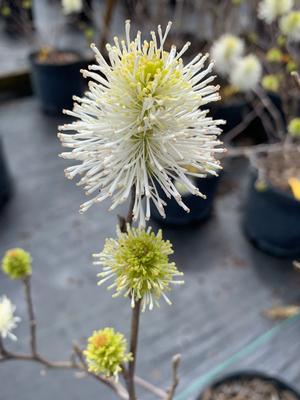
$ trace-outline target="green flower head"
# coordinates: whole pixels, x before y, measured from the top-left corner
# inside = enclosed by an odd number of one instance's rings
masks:
[[[103,271],[97,275],[102,279],[97,283],[100,285],[111,278],[115,280],[109,289],[115,288],[115,296],[122,294],[126,297],[131,297],[131,306],[134,307],[136,302],[141,300],[142,310],[144,312],[147,306],[152,310],[154,302],[159,307],[158,301],[162,295],[168,304],[172,304],[166,295],[170,288],[170,284],[181,284],[184,282],[174,280],[175,277],[183,275],[183,273],[178,271],[174,262],[169,262],[169,255],[173,253],[171,242],[163,240],[161,231],[156,234],[149,228],[146,230],[142,228],[131,228],[127,225],[127,232],[123,233],[117,228],[118,239],[107,239],[103,251],[99,254],[94,255],[97,261],[93,263],[103,265]]]
[[[117,380],[118,378],[118,373],[122,371],[122,365],[124,362],[131,361],[132,357],[131,353],[126,353],[127,343],[123,334],[114,331],[114,329],[108,327],[98,331],[94,331],[92,335],[88,339],[87,348],[83,353],[87,360],[89,371],[98,374],[103,374],[108,377],[114,375]]]
[[[300,138],[300,118],[295,118],[291,120],[288,125],[288,132],[292,137],[296,138]]]
[[[23,279],[32,274],[32,270],[31,264],[32,260],[30,254],[24,250],[20,248],[14,248],[7,251],[2,261],[2,268],[4,272],[12,279]]]
[[[264,89],[268,91],[277,92],[279,88],[280,84],[280,80],[278,76],[273,74],[269,74],[269,75],[264,76],[262,80],[262,85]]]
[[[281,62],[283,58],[283,54],[281,50],[280,49],[275,47],[276,48],[272,48],[267,52],[266,57],[267,61],[274,63],[279,63]]]

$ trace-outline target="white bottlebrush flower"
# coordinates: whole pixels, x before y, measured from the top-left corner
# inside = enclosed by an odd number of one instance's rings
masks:
[[[288,14],[280,19],[280,28],[282,33],[287,36],[287,38],[291,41],[295,42],[299,42],[300,40],[300,11],[293,11]]]
[[[17,324],[21,319],[18,317],[14,316],[14,313],[16,308],[6,296],[2,296],[1,298],[0,296],[0,334],[2,338],[10,337],[13,341],[14,340],[18,339],[16,337],[11,331],[16,328]]]
[[[82,0],[62,0],[62,5],[63,13],[66,15],[74,13],[78,13],[82,11],[83,5]]]
[[[233,66],[238,59],[243,55],[244,49],[244,42],[238,37],[234,35],[230,34],[223,34],[219,39],[215,41],[211,49],[211,58],[215,63],[215,67],[218,72],[223,75],[229,74]]]
[[[165,203],[160,197],[157,187],[158,184],[169,198],[173,196],[181,207],[189,211],[183,202],[180,194],[173,183],[174,178],[180,180],[193,194],[204,197],[186,175],[204,177],[207,173],[216,174],[215,170],[221,167],[213,154],[221,151],[217,137],[221,131],[217,125],[223,121],[215,121],[207,115],[209,111],[199,107],[219,99],[218,87],[211,84],[215,77],[210,75],[213,65],[204,65],[209,56],[198,55],[188,65],[184,66],[181,57],[189,46],[188,42],[179,53],[174,45],[169,52],[163,49],[164,43],[171,26],[170,22],[164,34],[158,26],[158,37],[151,31],[152,40],[143,42],[139,31],[134,40],[130,40],[130,22],[126,21],[126,40],[114,39],[115,46],[107,45],[110,65],[92,44],[98,64],[90,66],[88,71],[83,71],[83,75],[92,79],[89,83],[89,90],[84,98],[75,98],[74,111],[64,111],[79,120],[60,128],[65,131],[76,131],[75,134],[58,134],[63,146],[71,148],[71,152],[62,153],[63,158],[76,160],[80,163],[66,169],[66,176],[71,179],[78,175],[82,176],[78,184],[84,186],[87,195],[95,194],[93,198],[81,206],[81,212],[85,211],[93,204],[112,196],[111,210],[128,199],[132,186],[135,192],[133,216],[142,226],[150,217],[150,200],[154,203],[161,215],[165,216],[164,209]],[[198,173],[189,173],[187,165],[195,167]],[[146,212],[144,212],[142,201],[145,196]]]
[[[250,54],[236,62],[236,63],[230,74],[230,83],[234,86],[241,91],[248,91],[256,88],[260,81],[262,76],[262,66],[258,58],[254,55]]]
[[[294,0],[263,0],[259,3],[258,8],[258,14],[260,19],[265,20],[268,24],[272,23],[275,19],[285,14],[291,10],[294,5]]]

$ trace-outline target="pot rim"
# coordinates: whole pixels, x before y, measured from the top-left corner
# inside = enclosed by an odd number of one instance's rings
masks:
[[[294,396],[300,400],[300,393],[295,387],[284,380],[275,375],[270,375],[264,372],[249,369],[249,370],[239,370],[224,375],[217,378],[210,383],[202,390],[197,399],[200,400],[207,389],[215,387],[221,384],[231,380],[245,378],[260,378],[269,381],[274,382],[275,386],[280,387],[285,390],[289,390]]]
[[[79,58],[78,60],[57,64],[48,62],[42,63],[38,63],[35,58],[35,56],[39,53],[40,49],[37,49],[29,53],[28,57],[31,63],[39,66],[46,67],[60,67],[77,64],[77,63],[81,63],[86,59],[81,51],[70,48],[54,48],[54,51],[58,53],[70,53],[78,56]]]
[[[274,195],[281,198],[282,199],[288,203],[289,203],[295,207],[299,207],[300,209],[300,201],[296,199],[290,194],[274,186],[269,182],[267,182],[267,185],[265,189],[258,193],[265,194]],[[257,180],[258,176],[258,170],[257,168],[252,166],[250,173],[251,173],[252,181],[252,186],[253,186],[255,190],[255,181]]]

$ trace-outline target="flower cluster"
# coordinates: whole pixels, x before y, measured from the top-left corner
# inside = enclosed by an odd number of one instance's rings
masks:
[[[262,66],[258,58],[255,55],[251,54],[244,57],[239,60],[235,65],[230,75],[230,81],[232,85],[236,87],[241,91],[247,92],[255,88],[260,81],[262,76]]]
[[[62,126],[60,131],[76,131],[72,134],[58,133],[63,146],[72,149],[61,156],[79,163],[66,169],[65,174],[70,180],[79,175],[81,178],[77,185],[83,186],[87,195],[93,195],[92,199],[80,206],[83,213],[92,205],[111,197],[113,209],[128,199],[131,188],[134,188],[135,199],[133,211],[134,221],[138,220],[140,225],[145,225],[145,220],[149,220],[151,212],[150,203],[156,206],[161,216],[165,216],[164,207],[166,203],[161,199],[159,187],[169,197],[174,197],[178,204],[188,212],[188,207],[183,203],[182,198],[174,183],[174,179],[178,180],[193,194],[205,197],[187,176],[205,177],[208,173],[215,175],[220,166],[214,154],[223,151],[217,138],[221,131],[218,126],[222,121],[214,121],[202,107],[208,103],[219,99],[218,86],[213,85],[214,76],[210,76],[213,66],[212,62],[206,65],[208,55],[198,55],[190,62],[185,67],[181,58],[189,46],[188,42],[179,52],[174,45],[170,51],[164,50],[164,44],[172,23],[169,23],[165,32],[158,26],[158,39],[155,33],[151,32],[152,40],[143,42],[139,31],[133,41],[130,37],[130,24],[127,20],[125,27],[125,40],[114,39],[114,46],[107,45],[109,63],[100,53],[94,45],[92,45],[98,63],[83,71],[84,76],[90,78],[89,89],[84,98],[75,98],[74,110],[66,113],[76,118],[75,122]],[[193,166],[197,172],[189,173],[187,165]],[[145,199],[146,209],[144,212],[143,197]]]
[[[163,240],[161,230],[155,235],[150,228],[147,230],[135,228],[130,228],[128,225],[126,233],[122,233],[118,228],[117,233],[118,239],[107,239],[103,251],[99,254],[94,255],[97,261],[93,263],[103,265],[103,271],[97,275],[102,279],[98,282],[101,284],[113,278],[115,282],[108,288],[116,290],[114,297],[122,294],[131,297],[131,304],[133,308],[136,302],[141,300],[142,312],[149,306],[149,310],[153,308],[154,303],[158,306],[158,301],[161,296],[170,304],[170,301],[164,292],[170,291],[170,284],[183,284],[182,280],[175,280],[175,277],[184,275],[178,271],[174,262],[169,263],[169,255],[173,253],[171,242]]]
[[[238,90],[244,92],[250,91],[256,87],[260,81],[262,73],[262,67],[257,57],[253,54],[250,54],[244,57],[245,44],[240,38],[231,34],[224,34],[217,40],[216,40],[211,49],[211,56],[216,65],[216,70],[229,80],[230,84],[234,86]]]
[[[285,14],[291,10],[294,5],[294,0],[263,0],[259,3],[258,10],[258,14],[260,18],[264,20],[269,24],[276,20],[279,17]]]
[[[294,118],[289,122],[288,127],[288,132],[292,137],[296,138],[300,138],[300,118],[298,117],[296,118]]]
[[[295,42],[299,42],[300,40],[300,11],[293,11],[288,14],[282,17],[280,21],[280,28],[282,32],[290,41]]]
[[[74,13],[80,13],[83,7],[83,3],[82,0],[62,0],[62,5],[63,13],[66,15]]]
[[[2,268],[4,272],[12,279],[24,279],[29,276],[32,272],[31,261],[31,257],[29,253],[24,250],[20,248],[15,248],[9,250],[6,252],[2,261]]]
[[[231,34],[223,34],[219,39],[215,41],[211,49],[211,57],[215,62],[215,67],[216,71],[223,75],[229,74],[232,68],[235,64],[238,59],[243,55],[245,46],[243,40],[236,36]]]
[[[106,328],[101,330],[92,332],[94,333],[89,337],[87,347],[83,354],[85,355],[88,365],[89,371],[98,374],[103,374],[108,377],[113,375],[118,380],[118,375],[122,370],[122,364],[132,360],[132,354],[126,352],[127,345],[126,340],[122,334],[118,332],[115,332],[113,328]]]
[[[15,335],[11,331],[16,328],[17,324],[21,319],[18,317],[14,316],[14,313],[16,308],[6,296],[2,296],[1,298],[0,296],[0,336],[3,338],[9,337],[10,339],[15,340],[17,339]]]
[[[267,91],[273,92],[277,92],[279,90],[280,84],[280,76],[273,74],[267,74],[269,75],[265,75],[262,80],[262,87]]]

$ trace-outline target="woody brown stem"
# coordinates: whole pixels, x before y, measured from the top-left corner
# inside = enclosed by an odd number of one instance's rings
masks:
[[[36,333],[36,323],[33,306],[31,291],[31,282],[30,277],[27,277],[23,280],[25,292],[25,297],[27,305],[30,329],[30,345],[31,351],[33,356],[37,355]]]

